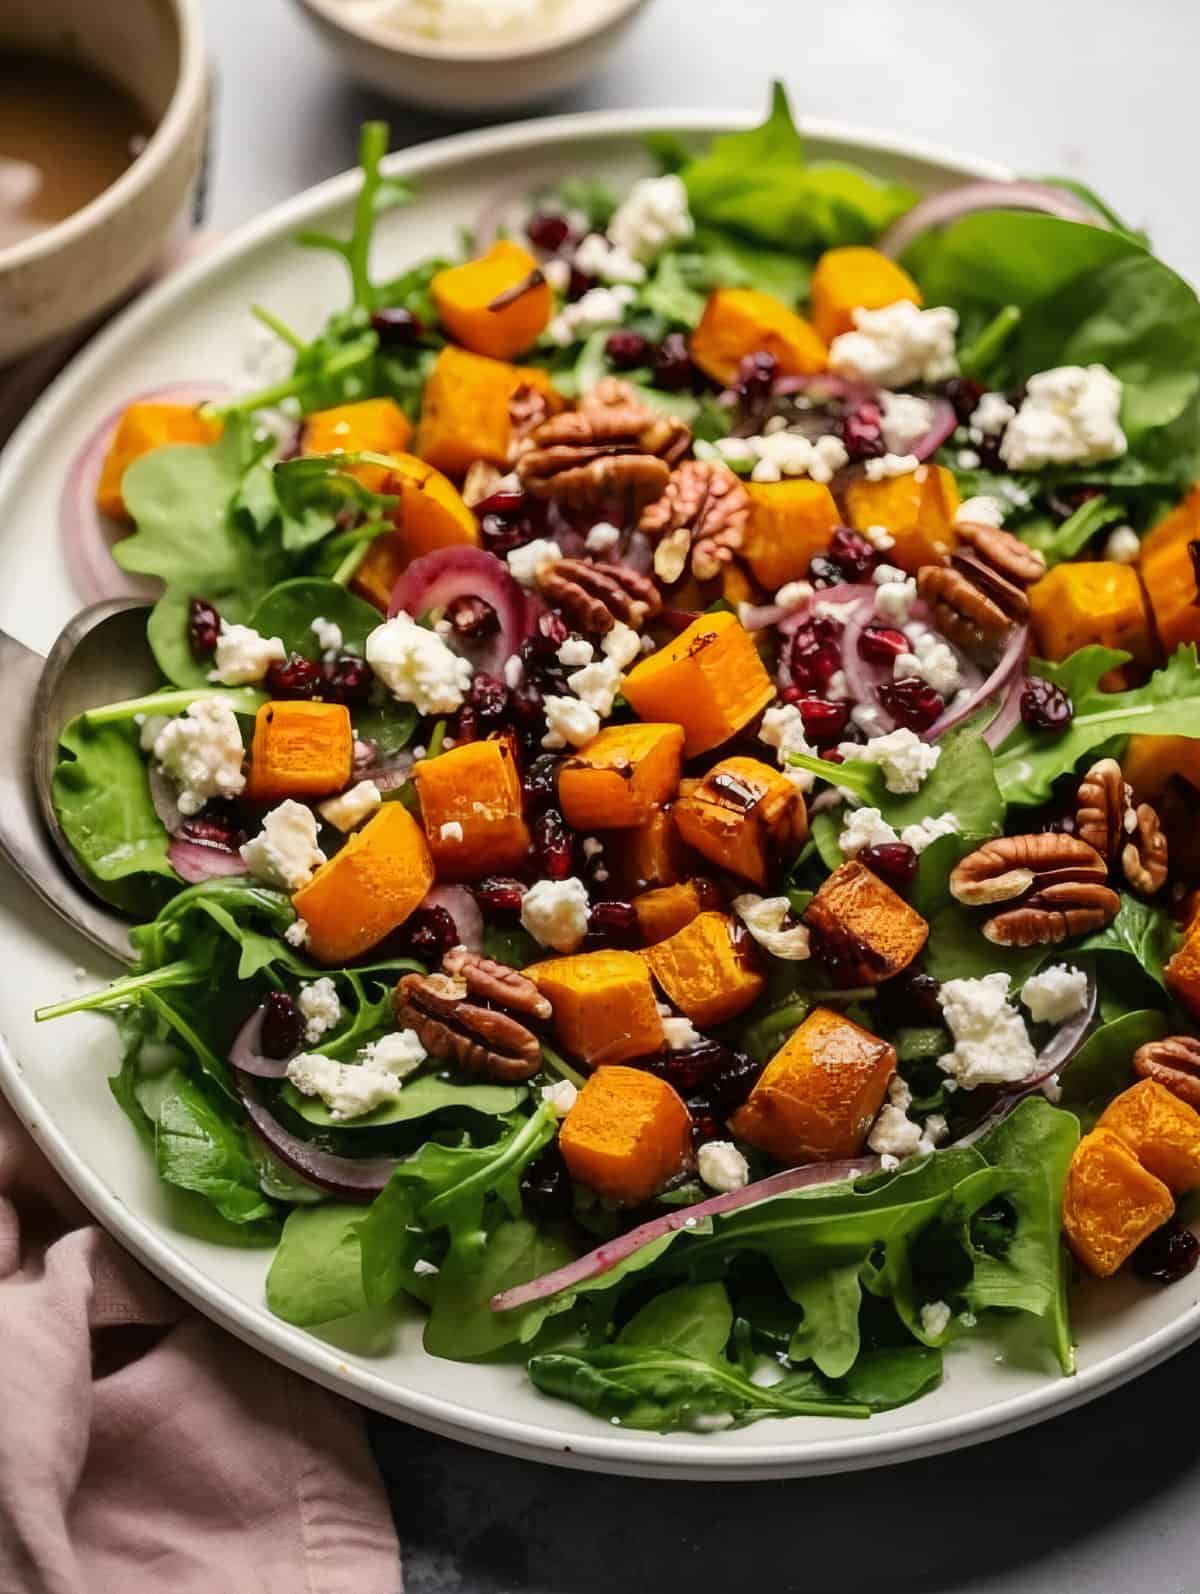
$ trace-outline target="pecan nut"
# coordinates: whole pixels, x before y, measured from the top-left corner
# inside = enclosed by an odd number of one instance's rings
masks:
[[[1031,585],[1045,575],[1046,565],[1044,555],[1029,547],[1013,534],[986,524],[971,522],[955,522],[958,542],[970,548],[977,559],[1008,583],[1021,588]]]
[[[533,434],[554,414],[554,407],[548,395],[542,390],[528,384],[521,384],[510,396],[508,405],[509,423],[509,435],[508,458],[510,464],[515,464],[532,445]]]
[[[393,1004],[398,1023],[415,1031],[428,1054],[473,1075],[502,1083],[515,1083],[532,1077],[541,1066],[541,1049],[537,1037],[520,1019],[499,1009],[482,1006],[470,1001],[467,980],[442,973],[423,975],[413,973],[403,976],[394,991]]]
[[[643,510],[639,529],[658,539],[653,565],[660,580],[670,584],[681,577],[690,553],[692,571],[698,580],[711,580],[742,546],[750,514],[750,498],[741,482],[726,465],[716,462],[686,461],[674,469],[663,496]]]
[[[452,949],[443,956],[442,968],[445,973],[464,982],[469,996],[495,1005],[522,1016],[545,1021],[552,1016],[551,1004],[534,983],[518,970],[506,964],[459,946]]]
[[[917,584],[919,595],[930,605],[937,628],[970,655],[980,655],[992,653],[1011,628],[1011,620],[1004,608],[972,581],[961,569],[946,566],[928,565],[918,569]]]
[[[1130,788],[1126,783],[1120,766],[1115,759],[1105,758],[1092,765],[1081,779],[1076,796],[1075,835],[1095,848],[1110,867],[1118,860],[1128,831],[1133,813]]]
[[[540,566],[534,577],[543,597],[578,629],[588,634],[605,635],[619,620],[637,630],[662,612],[662,598],[652,578],[622,565],[599,566],[582,559],[559,559]]]
[[[1106,885],[1089,880],[1066,879],[1050,883],[1036,890],[1017,904],[994,915],[982,927],[984,936],[995,945],[1018,947],[1057,943],[1101,929],[1115,917],[1120,906],[1119,895]]]
[[[1143,1078],[1152,1079],[1192,1106],[1200,1109],[1200,1041],[1190,1036],[1177,1035],[1146,1043],[1134,1052],[1132,1063],[1133,1071]]]
[[[1019,899],[1037,885],[1039,889],[1058,883],[1104,884],[1108,872],[1104,859],[1093,846],[1075,836],[1049,832],[1025,835],[999,837],[985,843],[955,865],[949,880],[951,894],[966,906],[984,906]]]
[[[1150,804],[1140,803],[1133,811],[1135,829],[1121,851],[1121,864],[1126,880],[1141,895],[1150,896],[1159,891],[1166,881],[1168,866],[1168,844],[1156,811]]]
[[[691,441],[690,429],[678,419],[651,411],[627,383],[609,377],[598,383],[581,402],[577,410],[550,417],[535,427],[516,463],[523,487],[536,497],[553,499],[569,509],[606,511],[611,520],[635,520],[645,506],[661,497],[670,479],[670,467],[686,453]]]
[[[493,495],[498,489],[504,477],[499,468],[489,461],[478,459],[469,466],[461,491],[462,498],[469,508],[475,508]]]

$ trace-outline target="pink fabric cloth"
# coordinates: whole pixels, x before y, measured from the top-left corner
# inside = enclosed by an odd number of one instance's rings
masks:
[[[0,1594],[400,1594],[399,1548],[357,1408],[270,1362],[195,1314],[118,1247],[65,1188],[0,1097]]]

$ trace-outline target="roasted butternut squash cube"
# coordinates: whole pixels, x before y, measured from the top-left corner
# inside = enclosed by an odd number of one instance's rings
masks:
[[[631,896],[652,888],[677,884],[694,872],[697,860],[681,841],[676,827],[673,808],[664,808],[654,812],[646,823],[636,828],[610,832],[605,839],[605,863],[615,884]]]
[[[654,976],[670,1000],[699,1028],[711,1028],[726,1022],[752,1004],[766,985],[758,950],[738,920],[718,911],[702,912],[671,937],[648,948],[643,954]]]
[[[729,1122],[735,1135],[789,1165],[858,1155],[882,1104],[896,1066],[896,1053],[889,1044],[830,1008],[816,1007],[770,1061],[745,1102]]]
[[[925,919],[874,873],[855,859],[838,866],[824,881],[803,915],[803,922],[834,952],[854,983],[879,983],[904,969],[922,949],[929,933]]]
[[[782,771],[755,759],[740,756],[723,759],[698,783],[677,800],[674,811],[677,828],[683,841],[713,863],[759,885],[764,885],[773,859],[800,849],[808,835],[807,814],[803,795]]]
[[[1166,964],[1165,971],[1166,982],[1171,991],[1193,1017],[1200,1020],[1200,918],[1196,918],[1188,924],[1183,943]]]
[[[125,472],[135,460],[160,447],[179,444],[211,445],[222,433],[222,421],[207,417],[197,407],[180,403],[137,401],[128,406],[118,422],[102,464],[96,495],[97,507],[101,513],[117,519],[128,519],[122,494],[122,483]]]
[[[953,475],[942,466],[922,465],[908,474],[877,481],[858,479],[849,483],[844,494],[847,521],[860,532],[880,525],[895,541],[887,553],[887,561],[913,575],[923,565],[941,563],[956,545],[955,516],[961,502]]]
[[[507,467],[512,433],[510,402],[522,387],[530,387],[545,395],[555,410],[563,406],[547,372],[535,367],[517,367],[449,344],[440,351],[424,387],[416,447],[416,454],[452,478],[461,479],[476,459]]]
[[[498,239],[484,256],[434,274],[431,284],[432,295],[444,328],[453,340],[475,353],[505,360],[528,351],[550,320],[554,309],[552,292],[533,257],[523,248],[509,239]]]
[[[772,593],[788,582],[805,578],[812,557],[827,550],[841,517],[828,486],[806,479],[800,478],[773,483],[746,483],[750,501],[750,517],[742,552],[757,581]]]
[[[1121,760],[1122,771],[1137,800],[1152,802],[1162,795],[1174,776],[1178,776],[1200,790],[1200,737],[1134,735],[1130,737]]]
[[[450,546],[479,546],[480,534],[475,515],[446,476],[425,461],[408,454],[397,454],[379,490],[400,500],[392,516],[395,531],[381,535],[371,543],[351,582],[356,592],[386,612],[396,581],[410,562],[433,551]]]
[[[750,636],[731,613],[722,611],[699,616],[686,630],[636,665],[622,683],[623,694],[643,720],[675,722],[684,728],[686,756],[691,758],[726,741],[755,717],[773,697],[775,689]]]
[[[1144,1167],[1178,1196],[1200,1186],[1200,1113],[1153,1079],[1143,1079],[1117,1096],[1100,1117],[1097,1126],[1118,1135],[1129,1147]]]
[[[551,1003],[554,1011],[553,1023],[556,1036],[568,1052],[593,1067],[653,1054],[664,1046],[664,1036],[647,965],[635,951],[603,950],[553,959],[528,967],[524,971]]]
[[[1077,1259],[1093,1274],[1102,1277],[1112,1275],[1150,1234],[1174,1215],[1174,1200],[1166,1184],[1142,1166],[1123,1138],[1106,1128],[1098,1127],[1079,1141],[1068,1169],[1062,1213],[1064,1233]]]
[[[1114,561],[1066,562],[1054,567],[1030,589],[1031,619],[1038,648],[1045,658],[1058,662],[1089,643],[1129,651],[1135,671],[1149,667],[1152,651],[1147,617],[1137,570]],[[1129,681],[1127,670],[1109,671],[1100,683],[1107,690],[1118,690]]]
[[[253,801],[276,802],[289,797],[301,799],[327,797],[343,790],[350,780],[353,763],[353,732],[349,712],[343,704],[284,700],[266,702],[256,713],[246,794]]]
[[[649,946],[668,939],[694,920],[707,907],[717,906],[720,894],[709,880],[694,879],[642,892],[634,897],[633,902],[639,931],[645,944]]]
[[[321,455],[339,452],[371,452],[389,455],[401,453],[407,446],[412,435],[412,426],[408,418],[393,399],[385,397],[364,400],[314,412],[305,418],[301,438],[302,452],[307,455]],[[349,471],[371,492],[391,491],[385,485],[388,473],[385,467],[362,463]]]
[[[721,566],[720,581],[720,594],[724,601],[735,609],[741,603],[754,603],[757,596],[756,587],[744,567],[733,560]]]
[[[603,1066],[588,1079],[560,1129],[559,1146],[572,1178],[605,1198],[624,1205],[636,1205],[649,1200],[684,1167],[690,1148],[691,1118],[683,1101],[667,1082],[648,1072],[629,1067]]]
[[[818,334],[830,344],[835,337],[855,329],[854,309],[880,310],[904,299],[921,307],[923,298],[915,282],[897,263],[876,249],[860,246],[846,246],[827,250],[819,259],[811,280],[810,297],[812,319]]]
[[[568,823],[578,830],[617,829],[643,825],[675,795],[680,775],[684,734],[680,725],[661,723],[635,723],[608,727],[561,765],[558,780],[559,806]]]
[[[530,835],[523,816],[522,791],[512,743],[505,737],[462,744],[433,758],[418,761],[412,771],[419,798],[423,825],[439,880],[462,880],[514,868],[524,861],[530,845]]]
[[[1164,653],[1169,654],[1185,643],[1200,642],[1200,597],[1193,548],[1200,544],[1200,487],[1196,487],[1178,507],[1153,529],[1143,542],[1140,555],[1140,572],[1158,639]]]
[[[313,958],[328,965],[341,965],[363,953],[401,925],[419,905],[434,883],[434,865],[420,825],[398,801],[383,804],[372,818],[345,843],[291,899],[296,912],[308,925],[307,949]]]
[[[828,349],[811,324],[780,300],[758,290],[724,287],[711,293],[699,323],[692,335],[690,349],[693,361],[709,376],[726,387],[734,382],[742,357],[759,352],[769,353],[776,359],[781,375],[811,374],[827,369]]]

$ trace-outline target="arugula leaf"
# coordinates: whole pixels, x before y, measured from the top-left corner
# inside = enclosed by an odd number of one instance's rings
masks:
[[[733,1311],[724,1285],[719,1282],[677,1286],[655,1297],[628,1322],[618,1336],[617,1343],[629,1346],[654,1346],[712,1362],[723,1355],[733,1327]]]
[[[279,462],[273,470],[274,489],[282,519],[282,547],[286,553],[302,554],[339,529],[339,517],[348,516],[388,530],[399,501],[398,496],[373,492],[354,476],[349,467],[362,463],[390,468],[392,462],[384,456],[365,452],[306,455]]]
[[[840,1378],[850,1371],[860,1354],[859,1310],[862,1298],[859,1262],[853,1262],[814,1272],[808,1279],[793,1275],[789,1287],[790,1298],[803,1309],[803,1320],[790,1338],[788,1358],[796,1364],[809,1360],[827,1377]]]
[[[249,1152],[244,1129],[233,1120],[227,1104],[221,1105],[197,1082],[177,1072],[159,1105],[155,1125],[155,1151],[158,1173],[164,1181],[207,1197],[226,1220],[240,1225],[275,1219],[276,1209],[262,1194],[256,1165]]]
[[[425,1074],[405,1084],[398,1098],[348,1123],[333,1119],[324,1103],[317,1098],[303,1095],[286,1084],[281,1095],[293,1112],[317,1128],[346,1131],[366,1130],[410,1122],[439,1113],[469,1113],[498,1118],[513,1113],[529,1093],[523,1085],[508,1086],[484,1083],[459,1083],[442,1079],[436,1074]],[[385,999],[390,1010],[390,990]]]
[[[363,172],[363,181],[354,208],[352,231],[348,239],[339,239],[330,235],[312,232],[302,233],[297,241],[304,247],[330,251],[345,260],[350,273],[354,307],[368,310],[375,307],[375,293],[369,271],[369,254],[376,221],[388,211],[410,202],[413,197],[412,187],[401,180],[385,178],[381,169],[389,139],[389,128],[385,122],[364,122],[360,136],[359,162]]]
[[[1081,1105],[1097,1099],[1108,1099],[1132,1082],[1131,1060],[1134,1052],[1143,1044],[1163,1038],[1169,1031],[1168,1020],[1162,1012],[1151,1009],[1141,1009],[1124,1015],[1098,1027],[1083,1043],[1060,1075],[1063,1103]]]
[[[1121,903],[1116,917],[1101,930],[1094,932],[1078,944],[1078,952],[1116,953],[1127,957],[1165,992],[1169,993],[1165,977],[1165,965],[1180,943],[1181,932],[1167,912],[1159,905],[1141,900],[1127,892],[1121,892]]]
[[[358,1231],[363,1215],[362,1206],[329,1202],[318,1205],[297,1207],[287,1217],[266,1283],[266,1300],[271,1311],[283,1321],[302,1327],[317,1327],[362,1311],[368,1304],[363,1285],[363,1270]]]
[[[1077,556],[1100,531],[1126,517],[1127,510],[1102,494],[1086,500],[1066,519],[1056,526],[1052,522],[1021,527],[1021,539],[1043,554],[1048,568]]]
[[[538,1226],[524,1218],[504,1219],[488,1230],[482,1252],[463,1246],[452,1246],[441,1264],[432,1290],[431,1310],[423,1338],[424,1347],[430,1354],[457,1360],[475,1359],[515,1342],[526,1342],[542,1320],[536,1305],[499,1315],[489,1308],[493,1294],[531,1280],[570,1262],[577,1252],[558,1230]]]

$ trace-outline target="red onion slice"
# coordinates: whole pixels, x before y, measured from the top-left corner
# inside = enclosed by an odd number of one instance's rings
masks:
[[[167,854],[169,862],[177,874],[189,884],[196,884],[212,878],[245,875],[247,868],[238,851],[216,843],[186,839],[177,836],[170,843]]]
[[[1024,659],[1022,658],[1010,678],[1007,689],[996,714],[985,728],[983,734],[985,742],[993,749],[998,749],[1020,721],[1020,706],[1024,680],[1023,673]]]
[[[524,592],[498,557],[480,548],[456,546],[436,550],[411,562],[394,587],[388,611],[391,618],[401,611],[415,618],[433,609],[444,609],[457,597],[479,598],[491,606],[498,619],[498,631],[478,645],[467,646],[455,638],[455,646],[470,657],[476,668],[492,674],[501,674],[505,661],[516,652],[531,630],[530,609]]]
[[[877,389],[863,382],[840,375],[831,371],[817,373],[789,375],[777,378],[772,385],[771,394],[781,396],[802,393],[818,404],[837,401],[855,407],[877,397]]]
[[[434,885],[420,904],[421,908],[441,907],[453,918],[460,943],[473,953],[482,951],[484,927],[483,916],[474,894],[463,885]]]
[[[876,688],[891,679],[893,671],[890,661],[886,664],[876,664],[861,658],[858,645],[864,629],[873,621],[875,613],[875,595],[873,589],[868,597],[863,598],[848,616],[842,638],[842,664],[848,690],[856,703],[874,706],[876,702]]]
[[[653,1219],[605,1243],[563,1267],[494,1296],[490,1303],[492,1311],[505,1311],[551,1297],[609,1270],[628,1256],[660,1237],[693,1226],[697,1219],[723,1214],[801,1189],[861,1177],[880,1169],[880,1158],[871,1156],[789,1169],[743,1187]]]
[[[998,663],[975,692],[963,703],[947,710],[935,721],[926,734],[926,740],[934,741],[975,713],[979,707],[1007,688],[1023,661],[1028,643],[1028,628],[1023,626],[1012,629]],[[986,728],[985,737],[991,746],[999,745],[990,737],[995,721]]]
[[[933,415],[929,429],[911,443],[906,451],[921,460],[927,460],[953,434],[957,425],[957,417],[954,409],[947,399],[938,398],[932,401]]]
[[[261,1051],[261,1038],[265,1008],[260,1004],[245,1022],[233,1041],[228,1060],[236,1070],[256,1077],[277,1080],[285,1078],[289,1059],[276,1059],[265,1056]]]
[[[1063,220],[1105,227],[1109,224],[1084,201],[1069,191],[1038,183],[1019,181],[981,181],[964,184],[931,196],[914,206],[887,229],[875,247],[890,257],[898,258],[926,231],[945,226],[974,212],[990,210],[1020,210],[1040,212]]]
[[[240,1075],[237,1082],[239,1093],[253,1129],[278,1158],[294,1172],[311,1183],[347,1201],[369,1202],[381,1192],[402,1159],[382,1158],[357,1159],[336,1155],[290,1133],[278,1121],[255,1097]]]

